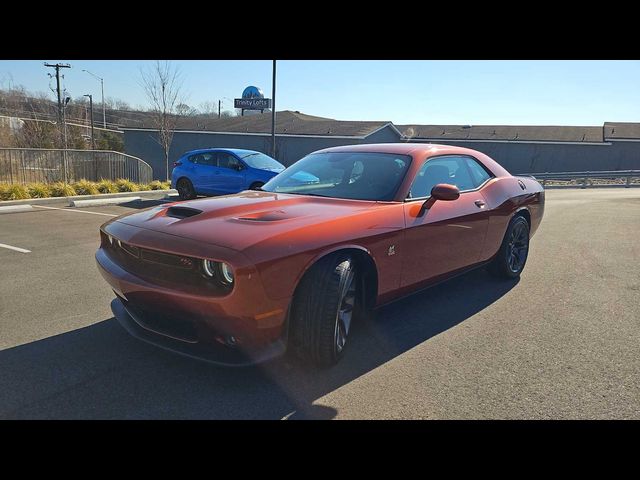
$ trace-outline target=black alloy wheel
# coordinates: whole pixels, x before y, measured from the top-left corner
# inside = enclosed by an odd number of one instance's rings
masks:
[[[190,180],[186,178],[181,178],[176,185],[179,197],[182,200],[188,200],[196,198],[196,193],[194,188]]]

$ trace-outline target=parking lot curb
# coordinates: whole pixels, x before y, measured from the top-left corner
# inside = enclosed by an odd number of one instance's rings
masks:
[[[24,212],[33,210],[33,208],[31,204],[24,204],[22,205],[0,206],[0,214]]]
[[[132,196],[130,197],[125,197],[109,198],[103,199],[101,198],[93,199],[72,200],[69,204],[70,207],[75,207],[77,208],[82,207],[101,206],[114,205],[136,201],[142,198],[138,196]]]
[[[79,200],[106,199],[128,197],[134,195],[144,199],[160,200],[165,199],[167,195],[174,194],[178,195],[175,189],[157,190],[133,192],[125,192],[109,194],[89,195],[81,195],[65,197],[55,197],[20,200],[0,201],[0,207],[23,205],[67,205],[71,202]]]

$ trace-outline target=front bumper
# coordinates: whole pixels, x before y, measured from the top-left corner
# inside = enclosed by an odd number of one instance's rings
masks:
[[[203,258],[226,258],[237,268],[235,287],[227,294],[217,295],[196,285],[189,286],[171,279],[150,277],[144,268],[135,272],[126,270],[112,254],[101,246],[96,253],[96,260],[99,271],[118,297],[111,306],[119,321],[133,335],[148,342],[185,355],[224,365],[245,365],[258,362],[283,352],[285,343],[284,335],[289,299],[273,300],[267,296],[257,271],[234,252],[182,238],[112,222],[103,229],[125,241],[145,249],[144,245],[162,245],[168,251]]]
[[[138,339],[174,353],[194,359],[222,366],[234,366],[239,367],[255,365],[283,355],[286,350],[285,342],[281,339],[260,348],[254,349],[248,351],[231,348],[221,344],[187,343],[164,335],[160,335],[144,327],[145,322],[134,313],[126,308],[121,299],[115,298],[111,303],[111,309],[119,323],[133,336]]]

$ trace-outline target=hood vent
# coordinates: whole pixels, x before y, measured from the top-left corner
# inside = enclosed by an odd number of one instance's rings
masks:
[[[166,215],[167,216],[174,218],[182,219],[194,216],[202,213],[202,210],[197,209],[193,208],[176,206],[173,206],[169,208],[168,207]]]
[[[275,210],[273,211],[259,212],[252,214],[247,215],[240,217],[236,217],[237,220],[241,220],[259,222],[270,222],[275,221],[284,220],[288,218],[284,211],[280,210]]]

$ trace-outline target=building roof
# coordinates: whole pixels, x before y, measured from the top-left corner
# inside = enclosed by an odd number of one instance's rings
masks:
[[[607,122],[604,123],[604,136],[608,139],[640,139],[640,123]]]
[[[398,125],[397,127],[408,139],[427,139],[436,141],[459,140],[492,140],[515,141],[546,141],[569,142],[603,142],[603,128],[596,126],[523,126],[483,125],[466,126],[458,125]]]
[[[392,122],[386,121],[344,121],[308,115],[292,111],[281,111],[276,113],[276,134],[305,135],[321,135],[365,137]],[[241,133],[271,133],[271,112],[259,114],[219,118],[204,118],[195,116],[180,119],[176,130],[202,130],[218,132]]]
[[[598,143],[608,140],[640,139],[640,123],[607,122],[602,126],[561,126],[465,125],[395,125],[389,121],[347,121],[309,115],[295,111],[285,110],[276,113],[276,134],[281,135],[327,136],[364,138],[385,127],[390,127],[408,140],[423,140],[433,142],[462,141],[490,141],[557,142]],[[250,115],[216,118],[196,115],[178,118],[177,131],[197,131],[237,133],[271,134],[271,112]],[[148,119],[132,121],[125,129],[154,129],[149,116]]]

